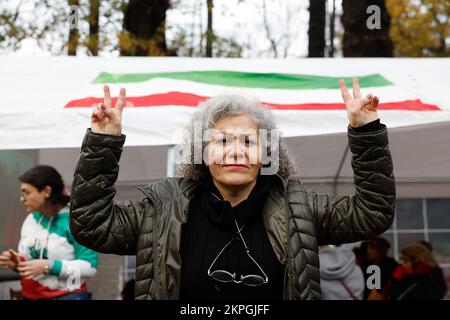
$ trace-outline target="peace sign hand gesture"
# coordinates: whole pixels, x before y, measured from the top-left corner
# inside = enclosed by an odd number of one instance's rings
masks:
[[[369,94],[364,99],[361,95],[358,78],[353,78],[353,97],[349,92],[344,80],[341,79],[339,82],[342,97],[346,105],[347,114],[349,121],[351,127],[355,128],[360,127],[368,123],[379,119],[377,111],[379,99]]]
[[[103,89],[104,89],[104,102],[97,105],[92,114],[91,119],[91,128],[92,132],[97,133],[113,135],[120,136],[122,131],[122,112],[125,105],[125,101],[126,91],[124,88],[121,88],[117,102],[114,108],[112,106],[112,101],[109,87],[105,85]]]

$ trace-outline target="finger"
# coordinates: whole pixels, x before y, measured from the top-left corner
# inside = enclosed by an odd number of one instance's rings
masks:
[[[13,264],[10,260],[1,260],[0,263],[0,265],[5,266],[7,266]]]
[[[370,98],[370,101],[368,105],[367,106],[368,109],[376,110],[378,108],[379,104],[379,98],[375,96],[374,96]]]
[[[11,262],[8,262],[0,261],[0,266],[7,268],[8,268],[13,265]]]
[[[103,120],[104,119],[106,115],[104,111],[104,107],[103,104],[99,104],[96,109],[93,110],[92,116],[98,118],[99,120]]]
[[[361,95],[359,83],[359,79],[357,78],[353,78],[353,97],[356,99],[361,98]]]
[[[377,106],[379,105],[379,98],[377,96],[373,96],[371,99],[371,103]]]
[[[362,100],[362,106],[365,106],[371,103],[372,99],[373,96],[370,94],[366,95]]]
[[[132,102],[128,101],[125,102],[125,107],[129,108],[134,107],[134,104]]]
[[[348,90],[344,80],[340,79],[342,80],[339,80],[339,85],[342,97],[345,103],[352,98]]]
[[[104,103],[107,109],[112,107],[112,104],[110,90],[109,86],[105,85],[103,88],[104,92]]]
[[[122,111],[125,104],[126,91],[125,88],[121,88],[119,94],[119,95],[115,108],[116,108],[120,111]]]

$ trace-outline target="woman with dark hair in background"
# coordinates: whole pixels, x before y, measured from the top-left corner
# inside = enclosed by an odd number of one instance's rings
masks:
[[[380,267],[381,287],[379,290],[375,289],[370,289],[365,285],[364,299],[373,300],[386,299],[386,286],[389,282],[392,274],[398,264],[393,258],[388,256],[388,252],[390,248],[389,242],[384,238],[379,236],[370,239],[365,246],[366,251],[361,253],[358,260],[358,264],[362,269],[366,282],[372,273],[367,271],[370,266],[374,265]]]
[[[21,293],[24,299],[38,300],[45,299],[72,300],[85,300],[90,298],[84,280],[88,277],[95,275],[97,266],[98,257],[97,253],[78,244],[73,238],[69,228],[69,212],[68,205],[70,197],[64,192],[64,184],[61,176],[57,170],[50,166],[41,165],[32,168],[19,177],[21,192],[20,200],[29,213],[22,226],[18,252],[12,250],[4,251],[0,256],[0,265],[14,270],[20,274],[22,289]]]

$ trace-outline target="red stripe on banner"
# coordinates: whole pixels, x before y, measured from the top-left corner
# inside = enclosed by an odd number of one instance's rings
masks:
[[[133,107],[175,106],[181,106],[196,107],[199,103],[209,99],[209,97],[199,96],[191,93],[175,92],[167,92],[169,93],[156,94],[144,96],[132,97],[127,97],[127,102],[132,104]],[[345,105],[342,103],[312,103],[290,104],[282,104],[262,102],[262,104],[266,105],[275,110],[345,110]],[[442,110],[438,106],[423,103],[419,100],[407,100],[403,101],[380,103],[379,110],[396,110],[419,111],[438,111]],[[66,104],[65,108],[93,107],[99,103],[103,102],[103,98],[87,97],[88,98],[73,100]],[[118,98],[117,97],[111,100],[114,106]]]
[[[146,96],[131,97],[127,97],[126,100],[128,103],[132,103],[133,107],[142,107],[165,106],[169,105],[184,106],[188,106],[195,107],[201,102],[210,98],[208,97],[199,96],[194,94],[178,92],[168,92],[168,93],[148,95]],[[82,99],[73,100],[66,104],[65,108],[82,107],[91,107],[103,102],[103,98],[90,97]],[[112,104],[115,105],[117,101],[117,96],[112,99]]]

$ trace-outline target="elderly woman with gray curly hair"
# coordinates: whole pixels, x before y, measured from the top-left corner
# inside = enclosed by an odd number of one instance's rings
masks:
[[[381,124],[377,113],[378,99],[370,95],[363,97],[360,92],[358,79],[353,80],[353,94],[349,93],[344,81],[339,82],[349,121],[348,136],[354,174],[355,193],[351,196],[322,195],[306,189],[300,180],[294,179],[295,165],[277,129],[271,111],[257,102],[240,96],[221,96],[210,99],[202,104],[187,127],[184,143],[179,146],[177,176],[142,188],[143,197],[141,201],[114,202],[115,184],[119,170],[119,161],[125,139],[121,127],[121,116],[125,101],[125,89],[121,89],[116,105],[112,106],[109,88],[104,86],[104,102],[93,111],[90,128],[86,133],[74,175],[71,197],[71,229],[76,241],[98,252],[137,256],[135,298],[143,299],[321,299],[318,249],[320,245],[361,241],[377,235],[390,227],[394,217],[395,186],[386,126]]]

